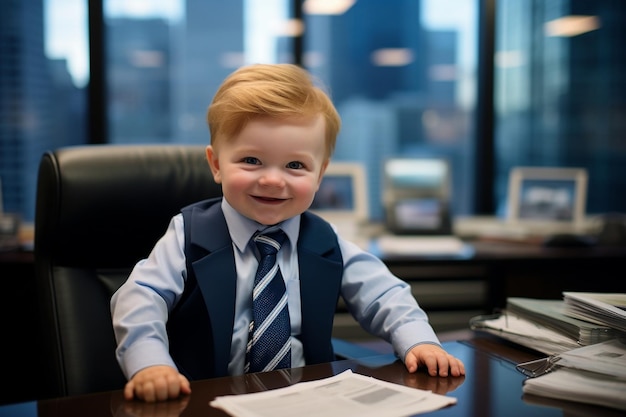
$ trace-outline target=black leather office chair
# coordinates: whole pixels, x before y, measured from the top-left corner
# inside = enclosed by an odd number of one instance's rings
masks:
[[[156,241],[164,232],[171,217],[187,204],[206,198],[221,195],[221,187],[214,182],[205,158],[204,146],[150,145],[95,145],[63,148],[44,154],[39,167],[35,227],[35,260],[42,330],[41,359],[42,370],[34,379],[42,379],[41,398],[73,395],[122,388],[125,381],[114,355],[115,343],[109,308],[110,296],[123,283],[136,262],[147,255]]]

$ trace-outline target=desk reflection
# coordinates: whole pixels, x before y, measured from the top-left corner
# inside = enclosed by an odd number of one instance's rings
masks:
[[[575,403],[523,396],[522,385],[525,377],[514,368],[516,363],[538,358],[538,354],[533,354],[490,340],[484,343],[475,339],[471,341],[443,343],[447,351],[464,361],[467,373],[465,377],[430,377],[423,369],[411,375],[394,355],[383,355],[355,360],[349,360],[256,374],[211,379],[193,382],[191,395],[163,403],[150,404],[139,401],[125,401],[121,390],[80,396],[52,399],[6,406],[0,406],[0,416],[23,417],[109,417],[170,417],[229,416],[222,411],[209,405],[216,396],[251,393],[284,387],[301,382],[330,377],[349,369],[357,373],[419,389],[430,390],[438,394],[457,397],[457,404],[423,415],[441,417],[465,417],[526,416],[557,417],[572,416],[615,417],[622,414],[615,410]]]
[[[169,401],[152,403],[148,403],[136,401],[127,401],[123,400],[117,407],[117,409],[113,408],[111,409],[114,410],[113,416],[118,417],[180,417],[189,404],[190,396],[184,396],[178,399]]]
[[[212,408],[209,404],[212,399],[221,395],[254,393],[284,387],[298,383],[328,377],[350,369],[354,372],[373,376],[391,382],[415,388],[432,391],[438,394],[445,395],[459,387],[466,377],[430,377],[424,370],[410,375],[402,363],[392,355],[383,355],[374,357],[351,361],[343,361],[281,370],[265,373],[249,374],[240,376],[197,381],[192,384],[192,394],[177,400],[160,403],[146,403],[139,401],[124,401],[121,393],[111,396],[111,409],[115,417],[172,417],[206,415],[212,416],[225,415],[221,410]]]
[[[465,376],[455,377],[431,377],[425,372],[417,372],[417,373],[405,375],[402,384],[406,386],[423,390],[431,391],[436,394],[445,395],[454,391],[465,381]]]

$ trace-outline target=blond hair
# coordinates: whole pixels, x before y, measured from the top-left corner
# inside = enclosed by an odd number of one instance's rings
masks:
[[[325,158],[330,158],[334,150],[337,136],[341,125],[340,117],[328,94],[314,83],[313,79],[307,71],[294,64],[255,64],[239,68],[225,79],[215,95],[207,113],[207,120],[210,132],[212,146],[217,149],[222,141],[237,136],[251,120],[266,117],[275,119],[298,118],[307,118],[322,115],[325,121]]]

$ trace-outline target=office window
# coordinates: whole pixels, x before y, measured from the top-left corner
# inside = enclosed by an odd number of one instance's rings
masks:
[[[68,13],[71,0],[46,0],[51,30],[45,40],[64,39],[69,44],[83,45],[82,55],[66,49],[60,56],[67,61],[66,78],[72,81],[74,95],[71,117],[49,120],[62,120],[64,132],[35,142],[44,148],[87,142],[134,143],[206,143],[209,139],[204,117],[206,109],[219,83],[236,67],[251,62],[301,62],[328,85],[344,121],[335,159],[362,162],[367,166],[372,219],[382,218],[380,186],[382,162],[387,157],[435,155],[449,158],[454,168],[454,206],[465,213],[471,205],[471,132],[471,122],[475,99],[476,21],[475,0],[405,0],[388,4],[373,0],[360,0],[340,14],[324,14],[310,7],[313,2],[303,2],[303,25],[294,20],[293,2],[285,0],[250,0],[242,1],[176,0],[160,2],[103,0],[105,51],[92,51],[105,57],[105,108],[94,107],[86,114],[85,95],[89,80],[86,30],[56,38],[56,30],[87,26],[86,2],[80,2],[82,13]],[[41,149],[29,153],[31,161],[24,165],[31,178],[29,183],[15,186],[33,198],[16,205],[17,210],[33,214],[36,165],[41,153]],[[106,128],[85,137],[85,125],[101,114],[106,114]],[[306,45],[301,57],[294,42],[304,29]],[[81,66],[75,65],[77,56],[84,57]]]
[[[367,169],[370,215],[375,221],[382,218],[381,190],[382,166],[385,159],[400,157],[446,157],[452,169],[452,211],[454,215],[473,214],[478,194],[491,190],[500,215],[504,215],[509,170],[514,166],[558,166],[586,168],[589,173],[588,212],[593,213],[626,212],[626,196],[619,192],[626,183],[626,150],[623,119],[626,52],[619,43],[626,31],[626,3],[620,0],[532,0],[521,2],[513,0],[361,0],[338,2],[347,6],[343,11],[315,10],[316,1],[262,0],[171,0],[159,2],[132,0],[41,0],[22,2],[0,2],[3,21],[13,22],[0,31],[0,179],[4,211],[21,213],[25,221],[33,221],[37,167],[43,151],[61,146],[88,143],[206,143],[210,140],[204,114],[220,81],[239,65],[256,62],[295,62],[303,65],[327,84],[344,121],[335,160],[362,162]],[[482,93],[477,86],[478,51],[479,11],[486,4],[496,5],[495,56],[486,59],[494,63],[494,94],[494,126],[483,127],[494,134],[494,176],[477,176],[479,155],[490,155],[490,141],[476,135],[485,121],[476,115],[491,108],[477,108]],[[101,6],[104,18],[92,27],[92,35],[103,35],[104,44],[89,51],[88,6],[93,10]],[[90,68],[90,56],[102,56],[103,67]],[[104,120],[102,130],[93,129],[99,116]],[[94,105],[93,97],[102,98],[102,106]]]
[[[182,0],[159,3],[151,8],[141,7],[146,2],[105,0],[107,59],[108,129],[110,142],[188,142],[207,143],[209,139],[205,119],[205,111],[221,81],[238,66],[255,62],[300,62],[329,87],[344,122],[335,159],[362,162],[368,167],[372,218],[382,220],[381,183],[383,159],[397,156],[436,155],[450,159],[456,179],[453,203],[461,211],[468,211],[472,184],[471,165],[466,157],[472,145],[471,122],[475,100],[476,8],[474,0],[415,0],[386,3],[375,0],[359,0],[346,10],[337,12],[319,11],[312,0],[303,3],[303,24],[295,24],[290,2],[282,0],[268,1],[253,0],[228,2],[200,0]],[[302,33],[305,40],[304,52],[301,57],[294,56],[294,39]]]
[[[500,0],[497,5],[495,88],[496,94],[495,138],[497,169],[496,197],[501,211],[505,210],[506,188],[510,169],[515,166],[553,166],[586,168],[588,172],[587,212],[592,215],[626,210],[626,173],[626,125],[623,121],[626,110],[626,51],[622,44],[626,34],[626,2],[618,0],[532,0],[528,1]]]
[[[109,143],[209,143],[209,135],[205,119],[207,107],[219,85],[228,74],[241,65],[258,62],[293,62],[289,32],[290,1],[284,0],[235,0],[231,1],[211,0],[172,0],[165,2],[146,2],[142,0],[104,0],[106,43],[106,76]]]
[[[376,0],[360,0],[353,2],[337,2],[351,5],[347,9],[331,11],[315,9],[315,1],[304,2],[305,30],[304,65],[327,83],[343,120],[335,156],[337,160],[358,161],[367,167],[371,219],[382,220],[384,216],[381,191],[384,160],[397,157],[442,157],[449,161],[453,175],[452,206],[456,214],[467,214],[471,211],[473,188],[473,123],[476,101],[477,33],[477,2],[473,0],[410,0],[387,2]]]
[[[0,179],[1,187],[0,202],[5,212],[19,213],[25,221],[32,222],[34,216],[35,196],[38,163],[44,151],[65,145],[85,143],[86,110],[85,101],[85,86],[88,81],[88,63],[86,9],[86,0],[44,0],[40,1],[0,1],[0,13],[3,22],[0,34]]]

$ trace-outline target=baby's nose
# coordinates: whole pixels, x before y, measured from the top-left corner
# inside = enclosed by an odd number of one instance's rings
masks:
[[[280,170],[274,169],[267,169],[260,178],[260,182],[264,185],[268,185],[277,186],[284,184],[284,177]]]

